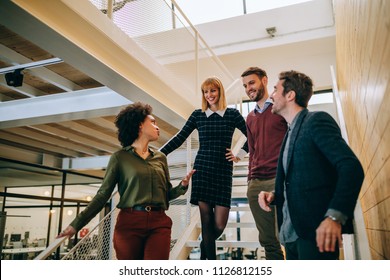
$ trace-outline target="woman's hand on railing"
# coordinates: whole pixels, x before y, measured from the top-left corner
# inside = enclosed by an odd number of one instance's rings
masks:
[[[66,228],[61,232],[60,233],[56,238],[59,238],[67,236],[70,238],[71,237],[76,233],[76,231],[73,227],[69,225],[67,228]]]

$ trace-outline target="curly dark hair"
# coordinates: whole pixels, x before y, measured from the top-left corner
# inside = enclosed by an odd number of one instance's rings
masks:
[[[152,108],[150,105],[141,103],[142,102],[137,102],[128,106],[120,111],[116,117],[115,124],[118,129],[118,139],[123,147],[131,145],[138,137],[141,123],[143,123],[146,117],[152,113]]]

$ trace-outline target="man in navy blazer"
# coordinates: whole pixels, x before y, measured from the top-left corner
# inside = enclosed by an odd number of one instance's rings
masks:
[[[354,210],[364,177],[364,172],[359,161],[342,137],[338,125],[330,115],[324,112],[310,112],[306,109],[313,92],[313,84],[311,78],[304,74],[296,71],[281,72],[270,98],[274,101],[272,112],[282,116],[289,123],[289,128],[282,145],[279,158],[275,186],[275,192],[260,192],[259,197],[259,204],[265,211],[271,211],[270,204],[276,205],[280,240],[285,247],[286,253],[286,259],[314,259],[319,260],[339,258],[339,247],[342,242],[341,233],[352,231],[352,220]]]

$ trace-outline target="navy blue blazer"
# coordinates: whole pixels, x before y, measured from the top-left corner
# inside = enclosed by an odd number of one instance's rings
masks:
[[[330,208],[340,211],[349,218],[342,232],[351,232],[353,214],[364,177],[364,172],[358,159],[342,137],[339,127],[332,117],[325,112],[310,112],[305,108],[299,115],[295,126],[291,134],[287,162],[287,171],[285,175],[282,163],[284,149],[286,141],[286,136],[283,142],[278,162],[275,190],[275,199],[274,203],[277,207],[279,229],[283,220],[282,209],[284,198],[284,186],[286,186],[286,193],[291,221],[296,232],[300,238],[316,240],[316,229],[323,220],[326,212]]]

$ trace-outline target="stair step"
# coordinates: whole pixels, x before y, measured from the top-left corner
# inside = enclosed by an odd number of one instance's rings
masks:
[[[246,168],[249,164],[249,158],[244,158],[244,159],[236,163],[234,163],[234,167],[237,167],[235,166],[239,167],[246,166]]]
[[[233,222],[228,222],[226,226],[226,228],[256,228],[256,224],[253,222],[241,222],[237,223]]]
[[[238,222],[240,223],[232,222],[228,222],[226,226],[226,228],[256,228],[256,224],[253,222]],[[198,228],[201,228],[201,224],[200,221],[197,225]]]
[[[232,189],[232,197],[235,198],[247,198],[247,187],[246,185],[244,186],[234,186]]]
[[[247,190],[247,185],[236,185],[238,186],[233,186],[232,191],[235,192],[246,192]]]
[[[253,248],[255,249],[261,247],[260,243],[257,241],[233,241],[235,240],[229,241],[223,241],[220,240],[216,241],[216,247],[222,247],[227,248],[225,247],[244,248]],[[200,240],[190,240],[186,242],[186,246],[189,247],[199,247],[200,245]]]
[[[233,186],[247,186],[247,177],[233,177]]]
[[[236,177],[245,177],[245,179],[248,175],[248,170],[246,169],[244,170],[234,170],[233,172],[233,176]]]
[[[230,210],[231,212],[238,211],[251,211],[249,206],[232,206]]]

